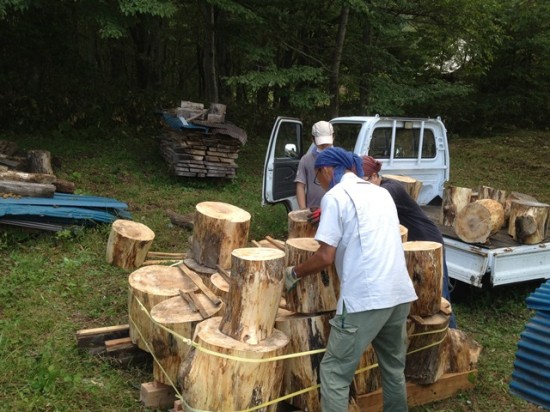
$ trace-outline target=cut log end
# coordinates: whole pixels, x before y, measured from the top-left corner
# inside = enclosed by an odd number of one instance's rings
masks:
[[[207,216],[217,219],[221,219],[236,223],[247,222],[251,219],[251,214],[242,209],[237,207],[226,203],[218,202],[210,202],[202,202],[196,205],[196,210],[200,213]]]
[[[232,256],[236,257],[242,260],[255,261],[264,261],[276,259],[284,257],[285,253],[281,250],[269,248],[262,248],[252,247],[250,248],[242,248],[236,249],[232,252]]]

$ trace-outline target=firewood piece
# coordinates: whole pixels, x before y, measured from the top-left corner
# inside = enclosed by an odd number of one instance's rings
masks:
[[[185,253],[160,252],[152,251],[148,251],[148,252],[146,256],[149,259],[157,258],[158,259],[177,259],[181,260],[186,257]]]
[[[279,250],[267,248],[242,248],[233,250],[233,257],[229,290],[227,296],[225,312],[220,324],[220,331],[236,340],[252,345],[257,345],[272,334],[284,283],[285,253]]]
[[[25,182],[9,181],[0,181],[0,193],[11,194],[26,197],[38,197],[51,198],[54,196],[55,188],[54,184],[46,184]]]
[[[183,260],[183,262],[187,267],[201,275],[208,276],[209,276],[214,273],[217,273],[215,269],[198,264],[194,259],[188,257]],[[192,241],[192,238],[190,238],[189,243],[193,242]]]
[[[51,174],[29,173],[13,171],[5,171],[0,173],[0,181],[5,181],[35,183],[50,184],[54,183],[57,179],[55,175]]]
[[[188,229],[193,229],[195,213],[194,212],[185,214],[186,215],[179,214],[171,210],[166,210],[166,214],[169,218],[171,223],[178,226]]]
[[[457,235],[461,240],[467,243],[486,243],[491,235],[495,234],[502,226],[504,222],[504,210],[502,205],[498,201],[490,199],[481,199],[467,205],[457,214],[454,228]]]
[[[294,313],[280,308],[276,320],[275,327],[289,337],[289,344],[287,348],[287,353],[298,353],[318,350],[326,348],[330,331],[330,325],[329,320],[333,317],[334,311],[311,315]],[[284,379],[282,391],[282,395],[293,393],[315,385],[320,381],[319,368],[324,352],[290,358],[284,360]],[[319,390],[317,389],[293,397],[288,401],[292,406],[304,411],[321,411]]]
[[[220,299],[210,290],[206,286],[200,276],[192,270],[188,268],[185,264],[178,265],[178,267],[184,274],[188,276],[197,287],[211,300],[214,305],[221,303]]]
[[[515,240],[523,244],[535,244],[543,242],[546,237],[547,229],[548,231],[550,205],[542,203],[523,200],[513,200],[511,203],[508,229],[508,233]]]
[[[54,174],[53,169],[51,163],[51,152],[44,150],[31,150],[27,152],[28,166],[28,171],[32,173]]]
[[[218,272],[211,275],[209,279],[209,285],[215,294],[224,302],[227,300],[227,296],[229,289],[229,282],[221,274],[221,272]],[[218,316],[222,316],[221,312]]]
[[[144,224],[123,219],[116,219],[112,225],[107,245],[106,256],[107,263],[126,269],[134,269],[140,267],[145,260],[145,258],[151,246],[155,236],[154,232]]]
[[[443,277],[443,248],[442,243],[426,241],[407,241],[403,245],[408,272],[413,283],[418,299],[411,304],[410,315],[427,316],[435,315],[439,312],[441,304]]]
[[[217,265],[218,272],[221,277],[229,284],[231,280],[231,273],[226,270],[219,265]]]
[[[67,180],[61,179],[56,179],[54,183],[53,183],[56,189],[56,192],[63,193],[73,194],[75,191],[75,183]]]
[[[400,233],[400,235],[402,242],[403,243],[408,241],[408,230],[405,226],[401,225],[399,225]]]
[[[103,327],[80,330],[76,332],[77,346],[80,348],[87,349],[89,353],[94,354],[105,351],[105,341],[129,336],[129,324],[123,324],[121,325],[116,325],[107,327]]]
[[[214,269],[218,263],[225,268],[231,268],[231,251],[245,246],[248,240],[251,215],[244,210],[230,204],[219,202],[200,202],[196,207],[192,246],[193,257],[197,263]]]
[[[288,238],[308,238],[306,237],[314,238],[317,229],[314,225],[308,222],[307,217],[310,212],[309,208],[301,210],[292,211],[288,213]]]
[[[498,201],[505,208],[507,193],[505,190],[496,189],[488,186],[480,185],[478,189],[478,200],[485,199],[490,199]]]
[[[193,349],[193,355],[188,355],[180,371],[180,380],[182,384],[182,395],[188,405],[195,410],[214,411],[240,411],[278,398],[283,380],[283,360],[277,360],[266,362],[249,362],[224,358],[207,353],[201,350]],[[221,332],[221,317],[214,317],[201,322],[197,327],[195,333],[195,340],[201,348],[224,355],[232,355],[240,358],[257,359],[273,358],[284,354],[289,341],[288,337],[282,332],[274,329],[270,336],[262,340],[256,345],[250,345],[234,339]],[[275,410],[276,404],[271,408],[266,408],[261,410]]]
[[[173,405],[176,398],[176,395],[173,387],[159,382],[149,382],[145,383],[142,383],[140,389],[140,400],[146,408],[157,409],[166,409]]]
[[[449,348],[448,364],[446,369],[446,373],[456,373],[470,371],[477,368],[477,364],[482,348],[482,346],[471,337],[461,330],[455,329],[448,329],[447,337]]]
[[[151,311],[151,317],[156,323],[153,328],[151,343],[156,361],[153,366],[153,376],[156,381],[167,384],[177,381],[180,364],[192,347],[178,336],[192,340],[197,324],[210,317],[219,314],[220,306],[216,306],[203,294],[180,290],[180,296],[173,297],[165,300],[154,306]]]
[[[416,201],[417,201],[420,192],[423,185],[422,181],[416,179],[409,176],[397,175],[390,175],[384,174],[382,178],[388,179],[395,180],[401,183],[404,188],[411,197]]]
[[[504,205],[505,225],[509,224],[509,220],[510,214],[512,201],[516,200],[534,202],[538,202],[537,199],[530,195],[522,193],[516,192],[510,192],[507,197]]]
[[[339,279],[334,265],[332,265],[318,273],[301,278],[294,289],[285,293],[287,309],[294,312],[305,313],[316,313],[335,310],[337,304],[339,292]],[[312,238],[293,238],[286,241],[286,253],[287,259],[286,266],[295,266],[305,261],[316,252],[319,247],[319,243]]]
[[[262,247],[262,246],[258,241],[254,240],[252,240],[251,243],[256,247]]]
[[[274,246],[280,250],[285,250],[285,243],[279,240],[273,238],[267,235],[265,239],[269,242]]]
[[[153,324],[148,314],[141,308],[143,307],[149,313],[155,305],[169,298],[179,295],[179,290],[186,292],[193,292],[197,290],[197,286],[186,277],[181,275],[180,270],[176,267],[158,266],[148,266],[140,268],[129,275],[128,310],[130,320],[130,336],[135,344],[143,350],[149,351],[147,344],[151,345],[153,333]]]
[[[181,262],[183,261],[180,259],[158,259],[156,260],[147,260],[143,262],[141,266],[160,265],[170,265]]]
[[[410,318],[414,324],[414,332],[409,338],[409,345],[407,351],[405,374],[406,378],[415,383],[422,384],[430,384],[435,382],[444,374],[446,361],[448,356],[445,352],[446,347],[443,343],[447,333],[447,328],[451,317],[438,312],[437,314],[427,317],[412,315]]]
[[[468,188],[449,185],[446,185],[443,196],[439,222],[444,226],[453,227],[457,215],[461,209],[472,201],[472,189]]]

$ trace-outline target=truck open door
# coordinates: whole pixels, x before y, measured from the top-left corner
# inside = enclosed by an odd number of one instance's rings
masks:
[[[269,204],[284,203],[288,210],[297,209],[296,196],[296,185],[294,181],[296,175],[299,162],[302,155],[302,142],[303,124],[299,119],[284,117],[278,117],[272,130],[265,159],[263,181],[263,194],[262,205]]]

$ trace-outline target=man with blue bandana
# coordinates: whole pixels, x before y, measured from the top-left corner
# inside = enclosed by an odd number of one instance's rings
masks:
[[[411,302],[418,299],[407,270],[401,241],[396,207],[389,193],[380,187],[363,180],[362,158],[340,148],[331,147],[319,154],[315,163],[316,180],[327,191],[321,202],[322,213],[315,238],[321,244],[316,253],[306,261],[294,267],[287,268],[285,282],[288,291],[292,290],[301,277],[318,273],[327,266],[334,263],[340,280],[340,293],[335,317],[331,321],[331,330],[326,352],[320,367],[321,393],[321,404],[323,412],[343,412],[348,410],[349,388],[362,355],[368,345],[372,342],[381,372],[384,404],[384,412],[399,412],[408,410],[404,371],[407,343],[406,322]]]

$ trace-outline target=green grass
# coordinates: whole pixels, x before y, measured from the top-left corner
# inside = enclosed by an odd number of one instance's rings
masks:
[[[127,284],[129,272],[109,265],[104,261],[109,229],[108,224],[69,232],[29,232],[14,228],[0,228],[0,411],[144,411],[139,399],[139,384],[153,380],[150,366],[134,365],[123,367],[77,350],[75,332],[80,329],[127,323]],[[153,250],[169,252],[186,252],[191,231],[172,225],[166,215],[168,209],[181,213],[190,213],[198,202],[211,200],[228,202],[249,211],[252,215],[250,239],[261,239],[268,235],[284,240],[287,223],[284,206],[261,207],[261,179],[268,132],[272,124],[265,124],[262,132],[251,136],[238,157],[238,176],[232,181],[210,181],[199,179],[182,179],[171,176],[160,154],[155,134],[128,130],[53,133],[48,135],[19,136],[3,135],[0,139],[15,140],[22,149],[49,149],[54,156],[58,176],[75,182],[79,193],[112,197],[128,203],[134,219],[149,226],[156,234]],[[484,346],[478,365],[479,380],[474,390],[434,404],[416,408],[412,411],[536,411],[536,407],[511,395],[508,390],[519,335],[532,315],[525,305],[525,299],[541,282],[474,292],[454,307],[460,327]],[[526,132],[482,139],[451,139],[452,183],[474,188],[479,184],[531,194],[541,201],[550,202],[549,133]]]

